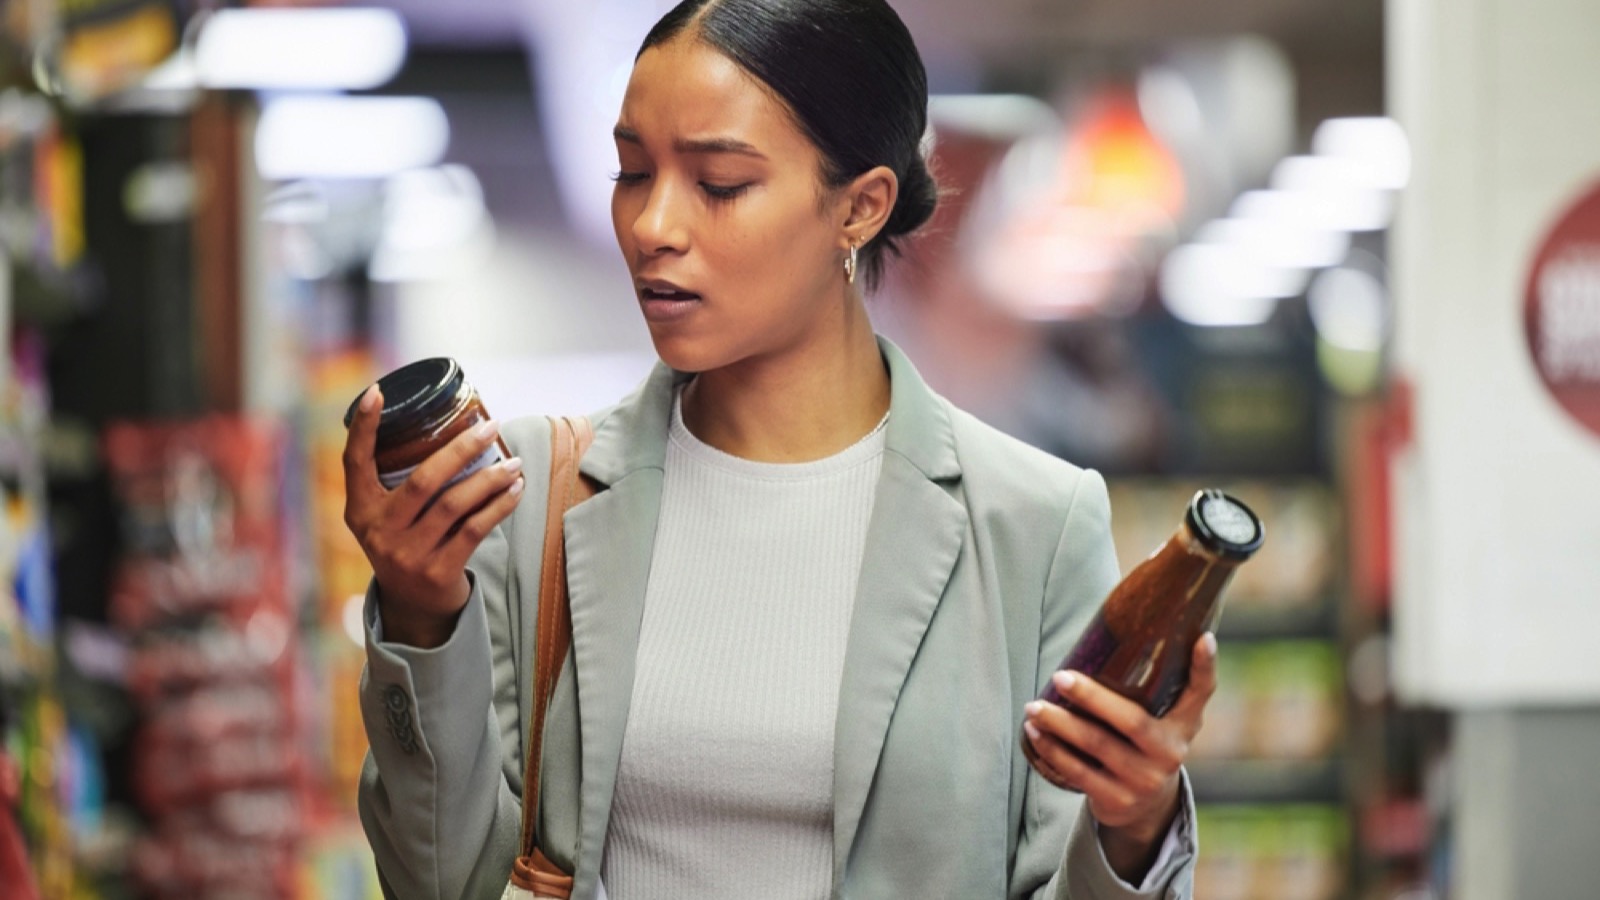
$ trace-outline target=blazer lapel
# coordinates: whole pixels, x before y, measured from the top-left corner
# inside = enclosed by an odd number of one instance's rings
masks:
[[[961,475],[947,413],[942,402],[930,391],[898,349],[886,341],[880,343],[890,370],[892,396],[885,455],[872,513],[847,645],[839,696],[834,755],[834,884],[837,891],[843,880],[899,694],[961,550],[968,527],[967,509],[947,488]]]
[[[564,520],[573,639],[572,650],[577,682],[581,771],[579,834],[574,896],[592,896],[597,884],[634,678],[637,643],[659,510],[668,419],[675,373],[660,365],[638,392],[599,420],[594,442],[582,461],[581,471],[604,486],[594,497],[569,511]]]

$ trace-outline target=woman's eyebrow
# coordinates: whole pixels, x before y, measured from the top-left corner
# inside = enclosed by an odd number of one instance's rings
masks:
[[[673,151],[680,153],[702,154],[729,153],[749,156],[765,160],[766,156],[754,146],[746,142],[726,137],[697,139],[675,139],[673,143]],[[634,144],[643,144],[636,131],[621,125],[614,127],[613,135],[616,140]]]

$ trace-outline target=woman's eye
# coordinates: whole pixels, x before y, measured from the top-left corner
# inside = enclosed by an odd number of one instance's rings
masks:
[[[619,171],[611,174],[611,179],[621,185],[635,185],[643,182],[648,177],[648,173],[640,172]]]
[[[701,182],[701,188],[709,197],[715,200],[731,200],[742,194],[750,187],[749,183],[727,186]]]

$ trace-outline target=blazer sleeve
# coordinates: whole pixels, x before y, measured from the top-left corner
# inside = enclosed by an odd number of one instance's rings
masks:
[[[1039,885],[1020,894],[1033,900],[1135,900],[1150,898],[1185,900],[1191,895],[1196,843],[1193,802],[1186,774],[1183,778],[1184,805],[1176,825],[1177,851],[1166,856],[1138,887],[1126,884],[1112,871],[1099,843],[1096,825],[1082,796],[1053,786],[1029,767],[1026,778],[1022,831],[1013,869],[1012,885]],[[1104,479],[1095,471],[1085,471],[1080,477],[1064,523],[1046,583],[1041,620],[1040,654],[1034,692],[1040,691],[1081,634],[1120,575],[1110,530],[1110,501]]]
[[[503,434],[512,452],[524,457],[527,485],[517,511],[493,530],[469,560],[470,596],[447,643],[428,651],[382,640],[375,583],[369,587],[365,617],[367,662],[360,686],[360,704],[369,746],[358,793],[358,812],[373,851],[385,896],[410,900],[456,900],[460,898],[499,898],[519,849],[521,821],[523,667],[519,663],[520,606],[514,571],[518,547],[532,539],[518,533],[542,525],[547,491],[548,439],[537,441],[538,421],[507,426]]]

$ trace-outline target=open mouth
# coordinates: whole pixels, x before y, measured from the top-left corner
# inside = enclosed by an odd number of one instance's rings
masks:
[[[676,290],[649,288],[645,288],[641,290],[641,295],[644,300],[679,302],[699,300],[701,296],[694,293]]]

